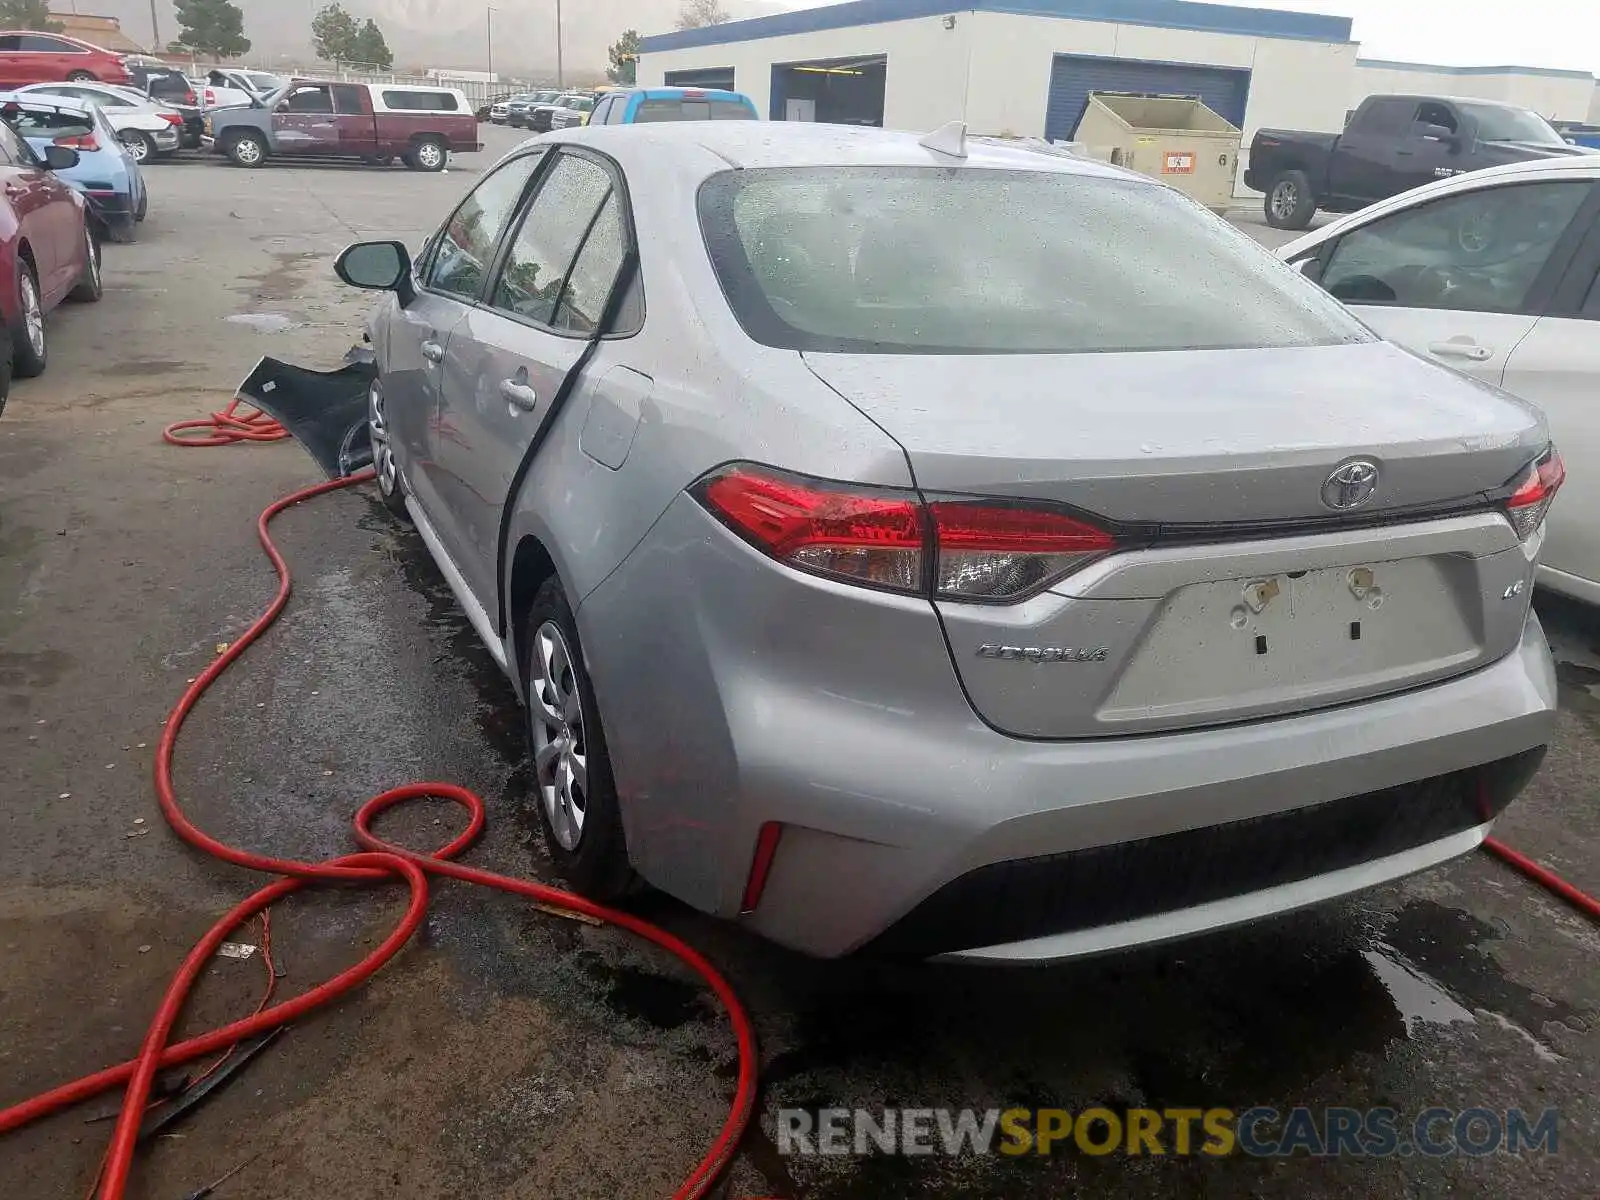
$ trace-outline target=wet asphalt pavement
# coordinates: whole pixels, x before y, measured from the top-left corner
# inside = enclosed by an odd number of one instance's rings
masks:
[[[804,960],[651,895],[638,908],[703,950],[729,977],[754,1014],[762,1047],[762,1123],[747,1136],[724,1195],[867,1199],[909,1197],[1593,1197],[1600,1193],[1597,929],[1478,854],[1395,887],[1258,928],[1078,965],[1021,971]],[[358,336],[365,300],[331,280],[329,258],[357,235],[420,235],[473,180],[480,155],[441,177],[330,167],[243,173],[200,162],[151,168],[152,216],[139,245],[108,247],[106,300],[53,317],[50,373],[18,386],[0,425],[0,758],[8,785],[0,806],[0,1106],[131,1055],[169,975],[198,934],[260,881],[185,850],[162,824],[148,783],[152,749],[177,693],[270,599],[273,578],[254,541],[254,516],[270,499],[317,476],[292,444],[182,452],[159,442],[165,422],[220,407],[262,353],[331,367]],[[142,1154],[130,1196],[174,1199],[248,1160],[220,1200],[278,1197],[653,1197],[669,1194],[714,1136],[734,1087],[733,1040],[716,1006],[678,965],[619,934],[546,914],[509,898],[442,883],[421,936],[366,988],[293,1028],[213,1100]],[[275,527],[297,579],[290,613],[203,702],[179,745],[178,788],[198,825],[249,848],[316,859],[350,850],[349,816],[370,793],[418,778],[460,782],[486,798],[490,828],[469,861],[508,873],[550,878],[533,826],[519,712],[415,536],[357,490],[287,512]],[[1556,1155],[1322,1160],[1178,1157],[784,1157],[777,1146],[780,1107],[1123,1107],[1560,1109]],[[1600,617],[1540,600],[1560,661],[1563,717],[1545,766],[1498,832],[1590,891],[1600,890]],[[327,977],[376,943],[401,912],[401,892],[303,892],[275,909],[271,939],[286,995]],[[0,1197],[81,1197],[109,1133],[104,1098],[0,1140]],[[253,1008],[266,978],[260,955],[212,966],[184,1024],[195,1032]],[[418,847],[444,842],[458,825],[449,805],[425,803],[386,820],[383,831]]]

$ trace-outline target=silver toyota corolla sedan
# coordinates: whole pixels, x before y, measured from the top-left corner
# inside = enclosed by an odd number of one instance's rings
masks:
[[[1556,709],[1554,673],[1529,595],[1544,519],[1563,469],[1536,409],[1382,341],[1296,272],[1172,189],[1099,163],[962,139],[805,124],[706,122],[571,129],[527,142],[487,173],[414,259],[400,243],[361,243],[339,260],[346,282],[389,291],[370,328],[379,373],[369,396],[371,446],[384,502],[411,518],[483,639],[525,699],[545,832],[557,867],[583,892],[614,898],[638,880],[816,956],[866,950],[979,960],[1044,961],[1181,936],[1316,903],[1438,864],[1473,848],[1540,763]]]

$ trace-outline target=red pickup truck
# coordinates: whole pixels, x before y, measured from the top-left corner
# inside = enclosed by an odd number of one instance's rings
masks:
[[[442,171],[452,153],[481,151],[477,117],[463,93],[452,88],[297,80],[249,105],[212,110],[205,118],[204,144],[241,167],[258,168],[274,157],[351,158],[386,166],[398,157],[412,170]]]

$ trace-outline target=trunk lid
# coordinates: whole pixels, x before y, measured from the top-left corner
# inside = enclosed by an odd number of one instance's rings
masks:
[[[1292,712],[1412,687],[1475,668],[1515,648],[1526,612],[1531,550],[1481,496],[1505,487],[1549,442],[1543,418],[1530,406],[1383,342],[1315,348],[1058,355],[804,355],[812,371],[900,442],[924,494],[948,493],[1061,503],[1124,528],[1125,547],[1021,602],[995,605],[938,601],[956,670],[979,714],[1002,731],[1036,737],[1077,737],[1176,729]],[[1331,474],[1355,458],[1378,467],[1377,491],[1351,515],[1335,512],[1322,499]]]

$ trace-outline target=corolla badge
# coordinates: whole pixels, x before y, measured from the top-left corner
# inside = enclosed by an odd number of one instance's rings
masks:
[[[984,643],[978,647],[977,655],[984,658],[1041,663],[1078,663],[1107,661],[1110,651],[1107,646],[1078,648],[1068,647],[1024,647]]]
[[[1327,479],[1321,490],[1322,502],[1329,508],[1342,511],[1357,508],[1368,502],[1376,492],[1379,479],[1379,469],[1376,463],[1365,459],[1355,459],[1340,465]]]

